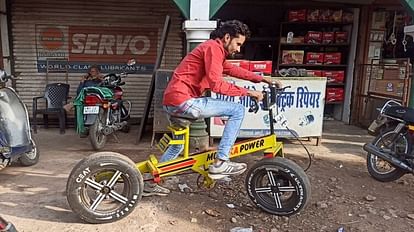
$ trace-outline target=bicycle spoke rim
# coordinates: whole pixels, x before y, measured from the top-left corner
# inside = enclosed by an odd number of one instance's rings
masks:
[[[128,179],[122,171],[115,169],[106,169],[104,170],[99,170],[93,173],[86,179],[85,184],[81,189],[81,193],[80,195],[82,202],[86,208],[99,214],[106,214],[117,210],[121,208],[128,203],[128,199],[134,194],[130,192],[131,188],[131,184]]]
[[[253,180],[254,184],[254,192],[257,197],[257,201],[261,204],[268,208],[275,208],[278,210],[285,208],[293,207],[298,200],[297,198],[298,194],[299,196],[297,188],[294,184],[294,180],[289,174],[282,170],[271,168],[265,168],[258,172],[255,176]]]

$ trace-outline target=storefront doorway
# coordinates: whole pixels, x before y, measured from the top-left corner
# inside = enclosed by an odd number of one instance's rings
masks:
[[[411,66],[414,56],[414,44],[411,36],[404,34],[404,26],[412,24],[412,17],[409,12],[399,1],[388,2],[378,1],[369,7],[363,9],[362,13],[360,37],[361,44],[358,50],[357,68],[355,73],[356,79],[354,92],[356,97],[352,109],[353,113],[352,122],[363,127],[367,127],[376,117],[378,113],[377,109],[384,104],[386,100],[393,99],[407,106],[412,102],[410,95],[411,89]]]
[[[312,76],[317,77],[328,76],[325,101],[324,118],[328,120],[339,120],[349,123],[351,105],[354,70],[354,65],[357,43],[357,37],[359,25],[359,10],[362,5],[312,1],[258,1],[254,2],[239,0],[229,0],[213,18],[221,20],[238,19],[246,23],[252,31],[252,37],[246,43],[241,53],[233,59],[246,60],[260,62],[269,74],[276,76],[280,76],[291,70],[293,76]],[[267,66],[271,63],[271,69]]]

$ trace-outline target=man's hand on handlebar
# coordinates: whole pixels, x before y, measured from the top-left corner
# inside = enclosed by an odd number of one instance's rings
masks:
[[[261,91],[249,90],[247,91],[247,95],[256,99],[259,101],[261,101],[263,98],[263,93]]]
[[[262,82],[266,83],[270,85],[271,85],[275,84],[278,89],[279,87],[279,89],[283,87],[282,83],[278,80],[271,79],[270,77],[263,77],[263,78]]]

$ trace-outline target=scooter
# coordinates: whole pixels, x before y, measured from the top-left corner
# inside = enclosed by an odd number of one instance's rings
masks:
[[[31,166],[39,162],[39,151],[31,135],[27,108],[18,95],[15,90],[9,87],[5,87],[6,82],[14,78],[10,75],[8,75],[5,71],[0,69],[0,170],[4,169],[7,166],[16,161],[18,161],[24,166]]]

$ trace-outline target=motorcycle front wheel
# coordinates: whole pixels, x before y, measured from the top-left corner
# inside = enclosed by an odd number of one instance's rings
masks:
[[[100,107],[97,119],[95,121],[89,129],[89,137],[92,147],[96,150],[100,150],[104,147],[106,143],[107,137],[104,133],[103,135],[102,129],[104,128],[105,124],[106,116],[105,118],[106,112],[101,108]]]
[[[411,137],[407,134],[403,134],[401,133],[397,134],[394,132],[394,128],[386,128],[384,132],[380,134],[376,137],[372,143],[375,147],[390,149],[393,153],[402,154],[409,154],[412,148],[411,141]],[[394,166],[388,162],[368,152],[367,157],[367,168],[370,175],[375,179],[382,182],[390,182],[398,179],[404,175],[406,171]]]

